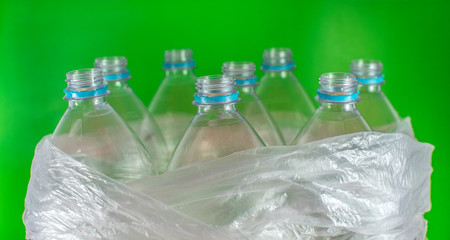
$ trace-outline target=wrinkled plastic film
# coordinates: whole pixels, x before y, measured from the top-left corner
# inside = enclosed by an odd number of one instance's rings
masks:
[[[247,150],[222,158],[198,162],[165,174],[150,177],[124,185],[112,180],[66,155],[44,138],[36,149],[26,201],[24,220],[27,230],[27,238],[38,239],[311,239],[316,236],[330,239],[424,239],[427,224],[422,215],[430,209],[431,145],[418,142],[405,134],[357,133],[290,147],[271,147]],[[404,126],[402,132],[407,132],[410,127]]]
[[[33,163],[30,182],[28,188],[24,218],[24,222],[27,228],[27,238],[32,239],[192,239],[196,238],[205,239],[214,239],[209,234],[213,233],[218,237],[223,236],[221,230],[201,223],[175,210],[170,206],[137,192],[118,182],[113,180],[75,160],[58,149],[46,137],[39,143]],[[169,223],[179,224],[178,227]]]

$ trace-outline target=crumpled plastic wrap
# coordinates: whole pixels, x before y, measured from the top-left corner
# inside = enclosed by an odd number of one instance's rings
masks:
[[[422,215],[430,209],[430,194],[431,154],[434,146],[416,141],[412,136],[408,121],[404,121],[402,133],[385,134],[364,132],[331,138],[298,146],[268,147],[238,152],[223,158],[204,161],[189,165],[174,171],[124,184],[113,180],[75,160],[58,149],[46,137],[38,144],[33,162],[24,216],[28,239],[40,240],[49,239],[122,239],[333,239],[425,239],[426,223]]]

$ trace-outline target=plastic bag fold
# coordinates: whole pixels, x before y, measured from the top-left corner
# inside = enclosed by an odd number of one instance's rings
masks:
[[[173,171],[139,180],[125,185],[115,181],[75,160],[55,147],[47,136],[38,144],[31,171],[31,177],[28,189],[24,219],[28,239],[247,239],[425,239],[426,223],[422,215],[430,209],[430,182],[432,145],[419,142],[407,135],[400,133],[385,134],[365,132],[331,138],[298,146],[268,147],[238,152],[223,158],[198,162]]]

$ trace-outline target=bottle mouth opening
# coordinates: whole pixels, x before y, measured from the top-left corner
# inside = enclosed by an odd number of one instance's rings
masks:
[[[89,68],[85,69],[82,69],[70,71],[65,75],[67,76],[66,81],[68,85],[65,91],[66,95],[65,99],[79,99],[93,97],[102,95],[107,94],[107,86],[104,79],[103,70],[96,68]]]
[[[201,105],[205,104],[207,105],[214,104],[235,103],[240,101],[238,97],[239,92],[234,89],[235,82],[233,76],[219,75],[211,75],[197,78],[196,88],[198,91],[194,95],[195,101],[192,103],[195,105]]]
[[[169,49],[171,50],[166,50],[164,54],[165,56],[165,63],[173,64],[180,63],[184,63],[193,61],[192,55],[193,57],[193,51],[190,49]]]
[[[356,82],[356,78],[354,74],[350,73],[340,72],[331,72],[329,73],[325,73],[320,76],[320,84],[347,84],[351,83]]]
[[[71,71],[66,74],[66,80],[69,84],[86,85],[104,81],[103,80],[103,73],[101,69],[97,68],[85,68],[87,69],[83,69],[75,70]]]
[[[266,58],[291,58],[293,54],[292,55],[292,50],[289,48],[281,47],[277,47],[275,48],[269,48],[264,50],[263,57]]]
[[[127,60],[125,57],[121,56],[107,56],[105,57],[99,57],[95,59],[95,63],[94,64],[96,68],[108,68],[122,66],[126,66],[127,64]]]
[[[268,48],[270,49],[265,49],[263,55],[263,61],[262,65],[263,70],[289,70],[294,68],[294,62],[292,58],[293,54],[290,48]]]
[[[125,57],[121,56],[105,56],[107,57],[102,57],[96,58],[94,63],[95,67],[100,69],[103,71],[105,80],[108,81],[122,81],[129,80],[130,78],[128,69],[126,68],[127,64],[127,60]]]
[[[235,92],[234,87],[235,84],[233,76],[219,75],[208,75],[210,76],[205,76],[197,78],[196,89],[198,90],[197,95],[206,96],[218,96],[231,94]]]
[[[357,60],[352,60],[351,63],[350,68],[351,72],[357,76],[357,78],[368,78],[379,77],[381,76],[381,72],[383,67],[381,62],[377,60],[371,59],[355,59]]]
[[[380,61],[373,59],[354,59],[356,60],[352,60],[351,63],[352,68],[359,69],[363,68],[366,69],[380,69],[382,68],[382,64]]]
[[[252,62],[246,61],[232,61],[228,62],[224,62],[222,66],[222,73],[225,75],[231,76],[238,80],[238,79],[242,79],[255,78],[255,77],[254,73],[256,69],[256,65]]]
[[[318,95],[318,101],[323,102],[352,102],[358,100],[357,81],[355,75],[351,73],[337,72],[332,72],[330,73],[326,73],[321,75],[319,79],[320,89],[317,91]]]
[[[222,68],[223,69],[235,70],[248,71],[254,70],[256,69],[256,65],[252,62],[248,61],[230,61],[228,62],[224,62]]]

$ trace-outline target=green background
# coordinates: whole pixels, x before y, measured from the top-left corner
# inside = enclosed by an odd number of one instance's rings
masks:
[[[347,71],[351,59],[365,57],[383,61],[387,84],[382,88],[402,117],[411,116],[417,139],[437,146],[433,156],[432,197],[432,211],[425,215],[429,222],[428,236],[431,240],[448,238],[450,231],[447,222],[450,208],[448,202],[450,160],[448,111],[449,99],[446,90],[450,89],[449,62],[450,5],[448,1],[352,0],[318,1],[247,1],[237,0],[198,2],[194,1],[73,1],[0,1],[0,221],[0,239],[24,239],[25,229],[21,220],[30,168],[35,146],[44,135],[52,133],[68,104],[62,99],[65,86],[65,73],[75,69],[92,67],[94,58],[107,55],[123,55],[127,57],[133,78],[129,83],[140,98],[148,105],[164,75],[162,71],[163,51],[170,48],[193,48],[198,67],[195,72],[200,76],[219,73],[222,61],[247,60],[260,64],[263,49],[270,47],[292,47],[297,67],[296,74],[312,98],[318,86],[318,77],[324,72]]]

